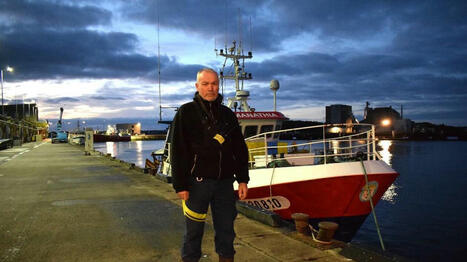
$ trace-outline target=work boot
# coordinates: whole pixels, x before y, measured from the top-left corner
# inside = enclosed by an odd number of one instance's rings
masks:
[[[219,256],[219,262],[233,262],[234,260],[233,256],[232,258],[227,258]]]

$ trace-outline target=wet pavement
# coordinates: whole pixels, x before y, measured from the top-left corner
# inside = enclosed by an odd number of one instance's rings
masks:
[[[183,234],[183,219],[180,203],[171,186],[137,170],[131,169],[126,165],[95,153],[85,157],[82,147],[65,144],[52,144],[48,142],[29,143],[22,146],[0,151],[0,261],[179,261],[179,251]],[[339,254],[343,247],[335,247],[326,250],[310,243],[308,239],[282,228],[273,228],[239,215],[236,222],[237,238],[235,244],[237,252],[236,261],[353,261]],[[212,226],[208,223],[203,243],[203,256],[201,261],[217,261],[217,256],[214,251]],[[370,261],[365,258],[358,261]]]

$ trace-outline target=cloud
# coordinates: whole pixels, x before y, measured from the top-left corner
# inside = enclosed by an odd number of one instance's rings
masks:
[[[131,2],[123,1],[121,9],[123,16],[147,24],[156,25],[159,19],[160,26],[164,28],[180,30],[191,34],[195,34],[203,38],[216,38],[221,46],[225,44],[230,45],[233,40],[239,41],[239,34],[246,44],[250,46],[252,41],[256,50],[277,50],[277,46],[276,36],[278,36],[270,26],[270,20],[261,18],[259,12],[264,11],[265,4],[261,1],[236,1],[226,2],[214,0],[198,1],[194,0],[182,1],[158,0],[159,1],[136,0]],[[250,32],[250,18],[255,21]],[[253,33],[254,37],[250,37]]]
[[[119,101],[124,100],[126,99],[122,97],[114,97],[98,96],[91,96],[88,98],[95,100],[100,100],[98,101],[107,100],[115,100]]]
[[[7,64],[14,66],[17,72],[9,80],[48,79],[81,78],[133,78],[138,77],[148,79],[156,79],[157,57],[138,54],[135,49],[139,38],[133,34],[115,32],[111,33],[106,33],[84,30],[70,30],[60,31],[37,28],[13,27],[3,35],[3,47],[0,51],[0,63],[3,67]],[[177,59],[166,56],[161,56],[161,68],[164,72],[162,81],[178,81],[191,79],[203,65],[185,65],[178,63]]]
[[[124,33],[102,33],[84,30],[71,30],[59,31],[33,27],[12,27],[3,36],[3,47],[0,51],[0,61],[6,61],[15,67],[17,72],[16,79],[36,79],[69,78],[87,77],[91,78],[108,77],[123,75],[144,75],[151,71],[154,58],[146,57],[130,52],[134,50],[134,46],[137,40],[135,35]]]
[[[425,57],[414,55],[403,56],[396,53],[367,54],[358,52],[346,54],[341,53],[335,55],[310,53],[295,55],[282,55],[271,58],[258,63],[251,63],[249,67],[256,77],[254,81],[265,81],[269,79],[276,78],[280,80],[281,87],[278,93],[279,106],[293,104],[306,108],[306,104],[320,105],[324,107],[329,104],[338,103],[356,105],[355,110],[364,106],[365,101],[369,101],[377,106],[387,106],[392,105],[396,107],[403,105],[408,108],[406,116],[415,120],[419,117],[427,118],[431,109],[443,108],[443,122],[453,124],[456,120],[449,120],[460,113],[466,111],[465,103],[467,95],[467,77],[453,74],[440,74],[445,68],[440,65],[430,64]],[[255,97],[255,105],[258,109],[272,103],[272,94],[267,83],[260,83],[245,87],[251,91],[251,97]],[[421,112],[409,114],[418,107],[431,108]]]
[[[0,63],[2,68],[8,65],[14,66],[17,72],[9,77],[9,81],[17,81],[33,79],[61,79],[84,78],[96,79],[105,78],[133,78],[156,79],[157,56],[144,55],[138,52],[140,41],[139,37],[134,33],[114,32],[106,32],[88,28],[93,25],[109,25],[112,14],[109,10],[92,6],[80,6],[65,2],[45,1],[7,1],[0,3],[0,20],[9,21],[0,25],[1,36]],[[188,79],[187,73],[192,74],[204,66],[198,65],[185,65],[178,63],[176,59],[166,56],[161,56],[161,68],[165,69],[163,81],[176,81]]]
[[[47,99],[43,101],[50,104],[60,104],[66,102],[72,102],[70,103],[79,102],[80,100],[80,99],[68,97],[58,97],[60,98]]]
[[[376,106],[405,105],[408,118],[427,119],[429,112],[418,108],[428,107],[437,121],[460,121],[459,112],[466,112],[467,56],[467,4],[463,1],[349,1],[345,2],[296,0],[292,3],[277,0],[257,1],[172,1],[166,0],[104,1],[99,3],[92,1],[32,1],[20,0],[0,2],[0,66],[13,65],[17,71],[7,77],[9,84],[20,84],[23,80],[52,79],[56,81],[72,79],[107,80],[111,83],[75,99],[90,106],[105,106],[111,109],[105,114],[143,114],[133,108],[150,108],[154,103],[158,56],[142,45],[153,40],[153,36],[148,36],[149,31],[153,32],[159,17],[162,32],[187,37],[179,40],[185,45],[178,47],[178,39],[165,40],[170,44],[169,53],[161,56],[161,81],[164,86],[174,86],[175,93],[163,93],[165,103],[173,105],[191,100],[193,89],[181,87],[192,83],[198,70],[208,64],[217,68],[221,61],[214,62],[201,59],[185,59],[195,50],[205,50],[205,45],[216,37],[219,47],[235,38],[241,33],[246,52],[253,45],[254,59],[246,62],[246,71],[253,74],[253,80],[245,86],[251,91],[252,107],[270,109],[273,97],[268,85],[271,79],[279,79],[282,88],[278,91],[279,108],[283,107],[293,114],[298,111],[289,109],[292,104],[297,107],[320,107],[333,103],[351,104],[355,110],[361,110],[367,100]],[[250,16],[252,20],[252,31],[250,39],[249,24]],[[188,42],[190,51],[182,50]],[[59,98],[51,96],[50,103]]]
[[[92,25],[107,25],[111,22],[112,13],[107,10],[93,6],[83,6],[73,5],[72,1],[68,2],[62,1],[38,1],[16,0],[14,1],[4,1],[0,2],[0,17],[4,16],[8,19],[7,23],[11,23],[37,26],[53,28],[81,28]]]

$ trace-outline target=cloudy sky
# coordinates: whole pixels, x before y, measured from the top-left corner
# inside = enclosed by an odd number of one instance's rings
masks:
[[[234,39],[241,40],[246,51],[252,50],[254,58],[246,63],[246,70],[252,73],[254,79],[244,84],[251,94],[250,105],[258,111],[272,110],[273,102],[269,85],[270,79],[279,79],[281,86],[278,95],[278,109],[291,119],[324,121],[324,106],[332,104],[347,104],[352,106],[355,115],[361,120],[366,100],[373,107],[391,106],[399,111],[402,104],[404,108],[404,116],[418,122],[425,121],[461,126],[467,126],[467,5],[465,1],[351,1],[267,0],[263,1],[189,0],[80,0],[0,0],[0,65],[2,69],[8,65],[15,68],[15,72],[4,74],[4,101],[11,104],[16,100],[38,103],[41,119],[57,118],[60,106],[65,108],[65,118],[126,118],[158,120],[159,109],[157,66],[158,20],[159,30],[162,101],[163,106],[176,106],[190,100],[193,95],[196,70],[207,66],[219,69],[224,61],[215,55],[214,48],[223,48]],[[233,93],[232,85],[226,85],[225,96]],[[162,112],[167,119],[174,115],[170,109]]]

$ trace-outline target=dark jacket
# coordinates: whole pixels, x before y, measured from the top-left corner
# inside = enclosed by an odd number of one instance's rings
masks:
[[[249,181],[248,168],[248,150],[245,143],[235,114],[227,107],[221,104],[222,100],[221,94],[214,102],[209,102],[204,100],[196,93],[193,101],[185,104],[180,107],[173,120],[170,133],[171,133],[170,158],[173,186],[176,192],[189,190],[193,176],[198,177],[214,179],[223,179],[234,178],[240,183]],[[213,137],[220,134],[224,140],[222,144]]]

